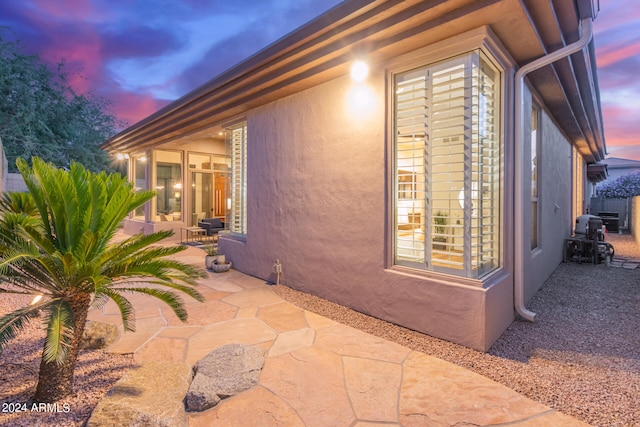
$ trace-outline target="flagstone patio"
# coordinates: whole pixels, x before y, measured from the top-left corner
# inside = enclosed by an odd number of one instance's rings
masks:
[[[256,387],[223,401],[216,407],[201,413],[189,413],[189,426],[355,426],[362,427],[383,424],[389,426],[509,425],[520,426],[582,426],[586,424],[531,400],[500,384],[460,367],[349,327],[297,307],[281,299],[264,281],[233,270],[227,273],[209,273],[209,277],[200,281],[199,289],[207,299],[202,304],[185,296],[189,317],[188,323],[181,323],[167,305],[151,298],[135,295],[130,298],[136,309],[136,333],[125,333],[107,350],[114,353],[132,353],[137,362],[158,361],[191,365],[217,347],[231,343],[255,345],[264,350],[266,359],[259,383]],[[109,303],[101,309],[90,311],[89,319],[121,325],[115,304]],[[204,266],[204,252],[189,247],[180,259]]]

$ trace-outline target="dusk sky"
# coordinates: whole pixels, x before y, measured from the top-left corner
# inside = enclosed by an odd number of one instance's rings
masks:
[[[24,53],[37,53],[46,63],[56,64],[64,58],[67,71],[73,71],[72,87],[82,93],[91,92],[110,101],[115,115],[129,124],[133,124],[339,3],[340,0],[26,0],[2,0],[0,4],[0,26],[11,28],[8,37],[20,40]],[[636,0],[600,0],[601,11],[594,23],[598,75],[605,126],[605,138],[609,156],[640,160],[640,77],[640,2]]]

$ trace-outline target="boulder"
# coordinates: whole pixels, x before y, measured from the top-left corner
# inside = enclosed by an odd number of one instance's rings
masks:
[[[193,368],[193,379],[185,398],[185,404],[187,411],[203,411],[215,406],[223,399],[227,398],[253,387],[258,383],[261,370],[264,364],[264,356],[262,350],[251,346],[239,344],[230,344],[218,348],[197,362]]]
[[[189,386],[189,381],[191,377],[191,370],[187,365],[156,362],[147,362],[129,371],[120,379],[97,405],[87,423],[87,427],[118,427],[122,426],[151,427],[186,427],[188,423],[187,415],[184,409],[183,398]]]
[[[107,347],[117,340],[119,333],[118,328],[112,324],[88,320],[86,323],[85,328],[80,346],[81,349],[98,349]]]

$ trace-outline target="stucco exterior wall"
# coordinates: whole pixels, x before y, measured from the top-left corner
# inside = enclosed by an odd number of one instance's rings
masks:
[[[483,288],[481,284],[456,284],[444,275],[427,277],[387,265],[387,246],[393,241],[386,233],[385,225],[391,212],[387,198],[386,118],[383,73],[370,75],[368,88],[356,88],[348,77],[341,78],[269,104],[248,113],[247,230],[246,240],[221,237],[220,248],[237,270],[275,282],[272,266],[279,259],[283,269],[281,281],[290,287],[311,293],[371,315],[438,337],[485,351],[513,319],[511,275],[506,273],[495,279],[493,286]],[[359,89],[364,99],[361,105],[351,108],[348,103]]]
[[[542,110],[540,119],[541,145],[540,160],[538,164],[540,168],[539,197],[539,205],[540,226],[538,248],[531,250],[531,215],[531,208],[524,209],[525,215],[524,222],[525,226],[524,253],[530,256],[529,261],[525,260],[524,282],[525,290],[525,301],[529,300],[562,261],[564,239],[570,236],[572,231],[572,161],[571,157],[572,151],[571,145],[546,112]],[[530,188],[530,184],[526,184],[525,188]]]
[[[23,179],[21,174],[17,173],[7,173],[5,176],[5,186],[3,191],[22,192],[27,192],[28,190],[26,185]]]

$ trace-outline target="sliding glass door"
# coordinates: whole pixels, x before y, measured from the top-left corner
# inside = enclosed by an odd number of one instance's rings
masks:
[[[198,221],[204,218],[209,218],[215,216],[213,193],[213,173],[209,172],[192,172],[191,179],[191,188],[192,192],[191,203],[191,225],[196,226]]]

